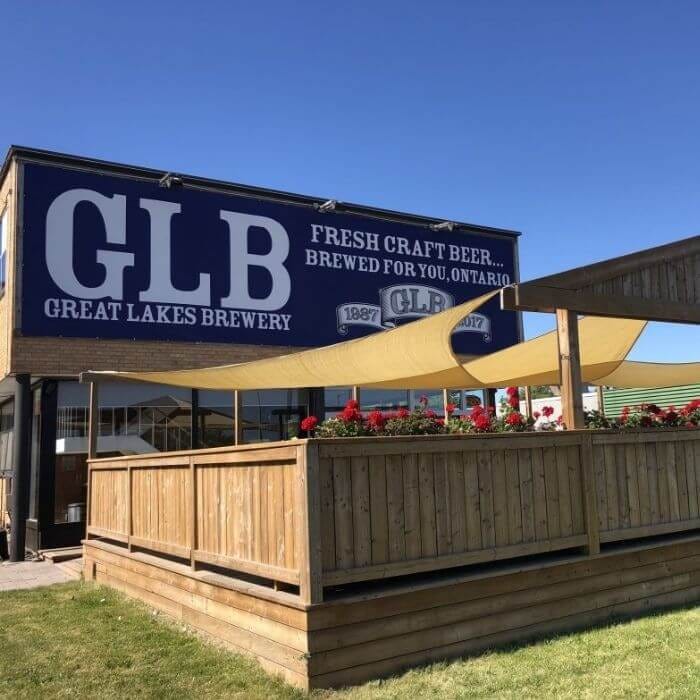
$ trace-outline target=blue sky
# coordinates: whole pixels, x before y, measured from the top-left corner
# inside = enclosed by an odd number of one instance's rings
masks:
[[[700,4],[688,1],[548,2],[243,2],[123,1],[118,3],[40,2],[5,2],[2,7],[3,107],[0,111],[0,150],[15,143],[190,173],[522,231],[521,270],[524,280],[695,234],[700,231],[700,41]],[[651,327],[633,353],[637,359],[684,361],[699,360],[697,327]],[[526,332],[529,337],[553,326],[549,315],[527,315]]]

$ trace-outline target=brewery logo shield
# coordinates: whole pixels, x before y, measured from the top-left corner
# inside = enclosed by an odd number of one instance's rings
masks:
[[[380,330],[384,330],[396,327],[402,321],[425,317],[452,308],[455,304],[453,296],[437,288],[424,285],[405,284],[386,287],[379,291],[379,304],[359,302],[348,302],[338,305],[336,311],[338,333],[344,337],[352,326],[370,327]],[[480,313],[472,313],[460,321],[452,333],[470,332],[482,334],[484,342],[490,342],[492,338],[490,317]]]

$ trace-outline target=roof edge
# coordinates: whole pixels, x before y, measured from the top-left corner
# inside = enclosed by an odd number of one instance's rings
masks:
[[[174,170],[149,168],[59,152],[16,145],[10,145],[0,171],[0,181],[3,180],[13,160],[21,160],[105,170],[111,173],[147,179],[160,180],[165,173],[172,172],[182,178],[183,184],[198,187],[248,196],[254,196],[276,200],[291,204],[311,206],[322,204],[330,199],[328,197],[310,196],[284,191],[185,174]],[[342,201],[338,203],[338,210],[345,213],[370,215],[377,218],[410,224],[427,226],[444,222],[446,219],[375,207]],[[517,239],[522,233],[516,230],[487,226],[454,220],[455,225],[470,232]]]

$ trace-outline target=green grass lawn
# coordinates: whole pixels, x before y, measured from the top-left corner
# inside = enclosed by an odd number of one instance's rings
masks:
[[[0,593],[0,698],[102,698],[106,697],[301,698],[305,695],[264,674],[254,663],[210,644],[183,628],[108,589],[91,585],[68,584],[29,591]],[[339,692],[315,693],[315,697],[353,700],[374,698],[539,697],[635,698],[646,697],[700,698],[700,606],[487,654],[477,657],[413,670],[395,678]]]

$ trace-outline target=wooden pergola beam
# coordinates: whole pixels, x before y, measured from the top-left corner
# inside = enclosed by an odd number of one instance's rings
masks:
[[[542,286],[526,283],[504,288],[501,292],[501,305],[503,309],[521,311],[544,312],[555,312],[557,308],[566,309],[580,314],[610,317],[618,317],[654,321],[693,324],[700,323],[700,305],[663,301],[626,296],[605,296],[563,288]]]

